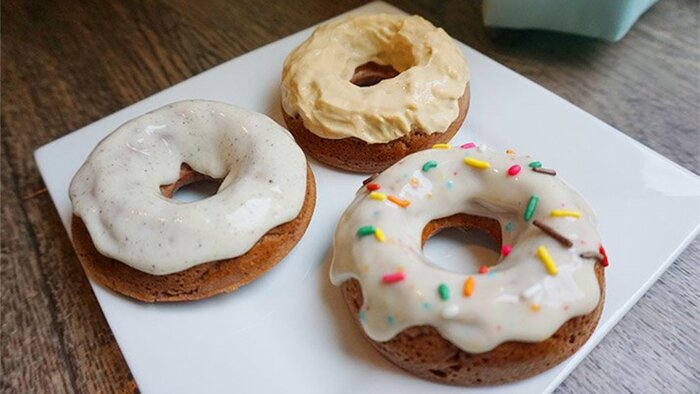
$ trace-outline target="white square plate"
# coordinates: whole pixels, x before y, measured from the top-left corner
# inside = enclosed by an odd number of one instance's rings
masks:
[[[168,305],[133,302],[93,283],[94,292],[140,389],[146,393],[241,392],[391,392],[414,393],[465,392],[463,388],[448,387],[417,379],[386,362],[365,340],[352,321],[338,290],[329,284],[327,254],[337,220],[365,176],[342,173],[313,162],[318,188],[317,207],[307,233],[294,250],[275,268],[255,282],[234,293],[199,302]],[[569,360],[541,375],[511,385],[465,390],[479,392],[548,392],[554,389],[632,306],[697,233],[700,226],[700,183],[699,178],[540,86],[466,46],[459,44],[472,68],[472,104],[465,123],[453,142],[477,141],[499,149],[513,148],[548,163],[585,196],[598,213],[601,233],[612,263],[607,270],[607,298],[601,322],[590,340]],[[225,63],[130,106],[38,149],[34,156],[64,225],[68,230],[72,210],[67,194],[69,181],[97,142],[125,121],[173,101],[196,98],[219,100],[264,113],[281,123],[279,85],[282,63],[288,53],[312,33],[312,27]],[[401,12],[383,3],[371,3],[352,12]]]

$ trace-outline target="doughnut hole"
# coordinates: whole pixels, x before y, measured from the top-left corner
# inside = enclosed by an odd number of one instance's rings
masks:
[[[223,179],[216,179],[200,173],[194,170],[187,163],[182,163],[178,180],[176,182],[166,185],[160,185],[161,194],[167,198],[181,202],[187,203],[202,200],[212,196],[216,194]]]
[[[381,65],[374,62],[368,62],[361,65],[356,68],[350,82],[359,87],[366,87],[373,86],[383,80],[393,78],[401,73],[390,65]]]
[[[500,225],[497,220],[490,218],[465,214],[457,214],[447,217],[433,220],[427,224],[422,233],[423,252],[433,264],[448,271],[461,274],[471,274],[478,273],[481,266],[494,266],[499,262],[502,239]]]
[[[355,58],[350,61],[354,62],[358,62],[350,82],[359,87],[368,87],[373,86],[384,80],[393,78],[417,64],[413,52],[413,43],[404,36],[400,34],[394,34],[388,40],[376,39],[376,37],[370,37],[368,41],[374,46],[374,52],[367,57],[361,58]]]

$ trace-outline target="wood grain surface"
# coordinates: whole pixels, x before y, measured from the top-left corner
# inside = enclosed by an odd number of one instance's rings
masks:
[[[133,392],[138,390],[99,308],[48,195],[41,192],[44,187],[31,153],[34,149],[213,66],[362,4],[352,0],[306,0],[301,7],[291,2],[188,0],[63,1],[7,0],[2,2],[1,39],[2,73],[1,122],[2,210],[0,284],[2,357],[0,373],[0,389],[4,392]],[[694,172],[700,171],[700,3],[696,0],[663,0],[646,13],[621,42],[613,43],[554,33],[526,31],[498,31],[482,27],[479,1],[396,1],[390,2],[411,13],[419,13],[460,40],[540,84]],[[696,239],[633,309],[557,390],[562,393],[595,392],[700,392],[700,294],[700,242]]]

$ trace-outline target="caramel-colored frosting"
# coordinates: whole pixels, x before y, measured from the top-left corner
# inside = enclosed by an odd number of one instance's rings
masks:
[[[282,105],[285,112],[292,116],[300,115],[307,129],[323,138],[336,139],[355,137],[369,143],[385,143],[402,137],[415,130],[427,133],[444,132],[458,116],[460,99],[464,94],[469,78],[469,68],[461,52],[446,32],[420,17],[384,14],[350,16],[321,26],[286,58],[282,79]],[[370,62],[382,65],[391,65],[399,74],[392,78],[383,80],[373,86],[359,87],[350,82],[357,67]]]
[[[507,341],[539,342],[547,339],[571,318],[592,312],[600,300],[600,289],[595,272],[596,260],[586,256],[597,255],[600,248],[595,215],[583,198],[559,177],[533,170],[532,159],[477,148],[463,149],[454,148],[445,150],[426,150],[408,156],[381,174],[367,187],[362,188],[339,222],[334,239],[331,279],[335,286],[354,278],[360,282],[364,299],[359,318],[367,335],[377,341],[387,341],[409,326],[432,325],[446,338],[463,350],[474,353],[485,352]],[[443,270],[423,254],[421,242],[423,229],[430,221],[460,213],[487,217],[499,220],[504,248],[500,260],[486,272],[465,275]],[[570,242],[566,244],[541,229],[542,224]]]

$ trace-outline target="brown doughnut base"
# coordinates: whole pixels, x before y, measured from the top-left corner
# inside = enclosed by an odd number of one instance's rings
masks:
[[[307,129],[300,116],[291,116],[282,110],[287,127],[303,150],[308,154],[321,162],[334,167],[354,172],[367,173],[381,172],[409,154],[429,148],[436,144],[449,142],[460,128],[466,116],[470,101],[469,84],[467,84],[464,94],[459,100],[459,113],[457,117],[444,132],[439,132],[428,134],[416,129],[404,137],[385,143],[371,144],[354,137],[339,139],[331,139],[320,137]]]
[[[290,252],[304,234],[314,211],[316,196],[315,180],[311,169],[307,166],[307,183],[304,203],[297,217],[268,231],[246,254],[234,258],[203,263],[180,272],[166,275],[152,275],[135,269],[114,259],[101,255],[96,249],[82,220],[74,214],[71,226],[74,246],[79,260],[88,276],[102,285],[116,292],[144,302],[161,302],[192,301],[210,297],[222,293],[231,292],[259,277],[274,266]],[[171,197],[177,189],[185,185],[208,177],[193,171],[183,164],[180,178],[176,183],[160,187],[165,197]]]
[[[601,264],[596,264],[595,271],[601,290],[600,301],[594,310],[588,314],[573,318],[560,327],[558,331],[548,339],[538,343],[506,342],[488,352],[476,354],[465,352],[440,335],[434,327],[427,325],[409,327],[387,342],[378,342],[366,337],[385,358],[405,370],[421,378],[445,384],[466,386],[503,384],[524,379],[548,370],[565,360],[579,349],[588,339],[597,325],[602,312],[605,293],[604,271]],[[498,222],[492,219],[462,214],[431,221],[423,231],[423,244],[434,234],[445,228],[459,228],[463,229],[476,228],[483,230],[500,242],[501,237]],[[346,302],[358,325],[360,324],[358,317],[363,300],[360,284],[357,280],[353,279],[342,283],[341,290]]]

